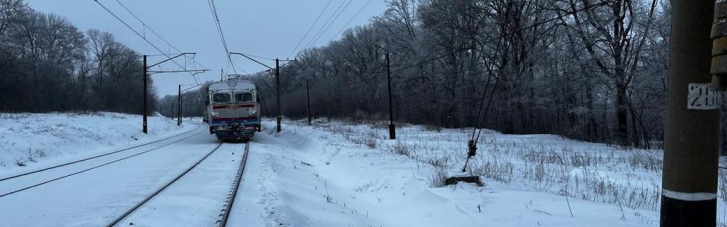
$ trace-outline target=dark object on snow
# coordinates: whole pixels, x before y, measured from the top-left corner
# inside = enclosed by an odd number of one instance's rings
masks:
[[[475,183],[476,184],[481,187],[483,186],[483,184],[478,176],[466,176],[462,177],[450,177],[445,181],[445,185],[455,185],[459,182]]]
[[[470,140],[468,143],[468,158],[474,157],[476,154],[476,152],[477,148],[475,143],[474,140]]]
[[[476,151],[477,149],[476,144],[474,140],[470,140],[468,143],[468,156],[464,165],[462,169],[462,172],[466,172],[466,170],[469,160],[476,155]]]

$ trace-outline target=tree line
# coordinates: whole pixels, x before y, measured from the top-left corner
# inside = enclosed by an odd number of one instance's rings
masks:
[[[143,107],[142,60],[140,54],[117,41],[111,33],[93,29],[83,32],[65,18],[52,13],[39,12],[32,9],[22,0],[0,0],[0,111],[5,112],[93,111],[107,111],[140,114]],[[156,109],[156,95],[149,77],[150,84],[146,92],[149,96],[148,109],[150,113]]]
[[[314,115],[341,118],[364,116],[384,120],[388,114],[387,54],[390,61],[393,113],[395,121],[446,127],[485,127],[508,133],[524,134],[539,133],[557,134],[580,140],[649,148],[663,140],[666,102],[671,7],[668,0],[387,0],[387,11],[366,24],[346,30],[339,40],[331,40],[326,46],[307,48],[298,53],[295,60],[281,66],[282,114],[289,117],[303,117],[307,114],[306,85],[310,85],[311,111]],[[80,110],[142,113],[141,59],[139,54],[115,40],[112,34],[94,29],[83,32],[64,18],[54,14],[35,11],[21,0],[0,0],[0,112],[39,112]],[[251,76],[262,95],[262,115],[275,115],[275,79],[268,71]],[[166,116],[176,116],[176,96],[157,99],[153,87],[149,85],[149,111],[159,110]],[[185,92],[184,116],[202,115],[204,90]],[[727,117],[723,107],[721,137],[727,134]]]
[[[670,15],[670,1],[637,0],[387,0],[388,10],[368,23],[346,30],[340,40],[335,40],[324,46],[305,49],[296,56],[297,61],[285,65],[281,71],[283,115],[302,118],[307,114],[305,82],[311,83],[311,108],[314,116],[345,117],[361,113],[382,119],[389,114],[385,57],[389,54],[393,97],[393,114],[396,121],[445,127],[484,127],[515,134],[545,133],[562,135],[574,139],[649,148],[663,140],[666,109]],[[267,100],[274,100],[274,77],[262,72],[255,80]]]
[[[182,92],[181,109],[181,116],[186,117],[199,117],[203,116],[206,110],[205,102],[207,98],[207,93],[205,89],[208,85],[209,81],[197,88],[192,88],[188,91]],[[180,108],[180,101],[177,95],[166,95],[158,100],[157,108],[161,115],[172,118],[176,118],[179,116]]]

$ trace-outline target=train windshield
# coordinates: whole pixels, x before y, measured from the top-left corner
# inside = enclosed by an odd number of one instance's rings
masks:
[[[252,93],[236,93],[235,96],[235,101],[238,102],[249,102],[253,101],[253,98]]]
[[[226,93],[217,93],[213,95],[213,102],[218,103],[223,103],[230,102],[231,100],[230,94]]]

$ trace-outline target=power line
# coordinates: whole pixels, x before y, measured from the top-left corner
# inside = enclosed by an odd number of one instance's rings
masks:
[[[162,54],[167,57],[170,58],[171,56],[163,51],[161,49],[151,42],[144,36],[114,13],[104,5],[100,2],[97,0],[93,0],[106,11],[132,31],[145,41],[154,48]],[[182,70],[186,70],[187,69],[174,60],[170,60],[174,63]],[[194,76],[195,75],[190,72],[188,72],[189,74]]]
[[[216,25],[219,35],[220,35],[221,41],[225,50],[225,54],[227,55],[228,61],[229,64],[232,65],[232,68],[235,74],[238,74],[235,66],[233,62],[229,53],[230,52],[222,29],[221,24],[219,20],[218,14],[216,10],[216,6],[214,2],[214,0],[208,0],[208,4],[212,13],[213,19]]]
[[[212,13],[213,19],[216,25],[216,27],[220,36],[221,40],[222,43],[225,50],[225,54],[226,54],[228,58],[228,62],[231,66],[233,64],[230,56],[229,53],[229,49],[224,36],[223,30],[222,30],[218,15],[216,10],[216,6],[214,2],[214,0],[208,0],[208,4]],[[237,74],[236,68],[233,66],[233,71]]]
[[[350,4],[353,1],[351,0],[347,1],[343,1],[339,6],[328,19],[319,30],[313,37],[314,37],[306,46],[306,48],[310,48],[327,30],[330,26]],[[340,13],[339,11],[340,8]]]
[[[118,0],[114,0],[136,19],[147,29],[148,29],[156,36],[164,42],[170,47],[176,51],[181,53],[182,51],[173,45],[156,32],[155,30],[150,27],[134,13],[120,1]],[[206,68],[206,67],[194,59],[192,59],[193,63],[199,66],[203,69]],[[196,83],[198,83],[196,77],[194,77]],[[173,55],[170,52],[169,55]],[[151,55],[146,55],[149,56]]]
[[[404,70],[420,66],[446,57],[452,54],[470,50],[476,46],[469,46],[467,47],[448,52],[440,55],[405,67],[399,68],[391,73],[400,72]],[[509,33],[503,32],[503,34],[493,38],[499,40],[503,39],[509,36],[513,33],[522,31],[548,23],[562,18],[560,17],[556,17],[541,21],[540,21],[529,26],[526,26],[516,30]],[[325,90],[342,87],[359,83],[370,82],[370,80],[360,80],[358,81],[354,81],[342,84],[335,85],[318,88],[315,90]],[[571,14],[577,13],[583,11],[589,10],[596,7],[602,6],[608,4],[605,2],[593,5],[569,12]],[[368,79],[374,79],[373,77]]]
[[[369,0],[352,18],[329,40],[329,42],[337,37],[340,33],[344,31],[349,24],[367,7],[372,0]]]
[[[154,57],[167,56],[167,55],[168,54],[147,54],[146,56],[150,57]],[[176,55],[182,54],[185,52],[180,52],[176,53],[169,53],[168,55]]]
[[[313,28],[317,23],[330,4],[332,1],[333,0],[329,0],[329,1],[324,8],[320,13],[314,22],[310,27],[303,37],[298,43],[291,53],[289,54],[288,59],[294,53],[296,52],[300,45],[305,39]]]
[[[252,57],[257,58],[268,60],[270,60],[274,61],[276,59],[274,58],[266,57],[253,55],[245,53],[245,55]]]
[[[341,10],[325,28],[313,41],[312,44],[313,45],[320,39],[340,16],[348,7],[353,1],[354,0],[349,0],[347,4]]]
[[[265,64],[252,58],[248,55],[243,53],[235,53],[233,54],[238,54],[250,60],[251,60],[256,63],[264,66],[268,68],[269,69],[273,69],[272,67],[268,66]],[[276,59],[271,59],[274,60]],[[232,54],[231,52],[230,54]]]

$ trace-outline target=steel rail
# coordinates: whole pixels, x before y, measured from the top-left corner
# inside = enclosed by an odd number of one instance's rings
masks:
[[[202,127],[198,125],[198,127],[192,130],[177,135],[171,136],[166,138],[145,143],[126,148],[120,150],[114,151],[107,153],[86,158],[57,165],[39,169],[19,174],[6,177],[0,178],[0,182],[11,179],[24,176],[57,168],[73,164],[90,160],[110,155],[129,150],[148,145],[164,141],[182,136],[186,134],[191,133]],[[163,145],[166,146],[168,145]]]
[[[238,192],[239,187],[242,177],[246,163],[249,150],[249,140],[246,144],[243,156],[239,165],[237,174],[235,178],[234,186],[229,195],[228,194],[228,199],[227,203],[224,207],[222,216],[222,219],[218,220],[217,223],[219,227],[225,227],[229,218],[236,195]]]
[[[0,198],[20,192],[33,188],[49,183],[65,178],[95,169],[108,165],[140,155],[156,150],[160,148],[168,146],[175,143],[189,138],[198,134],[202,133],[204,131],[201,131],[194,134],[165,145],[151,149],[118,159],[112,161],[79,171],[69,174],[68,174],[48,180],[29,186],[9,192],[2,194],[0,194]]]
[[[162,187],[153,193],[148,196],[143,200],[131,208],[105,226],[109,227],[113,226],[117,224],[125,218],[154,197],[174,183],[193,169],[199,164],[206,159],[213,153],[220,148],[223,143],[221,143],[213,149],[202,158],[193,165],[173,179]]]

